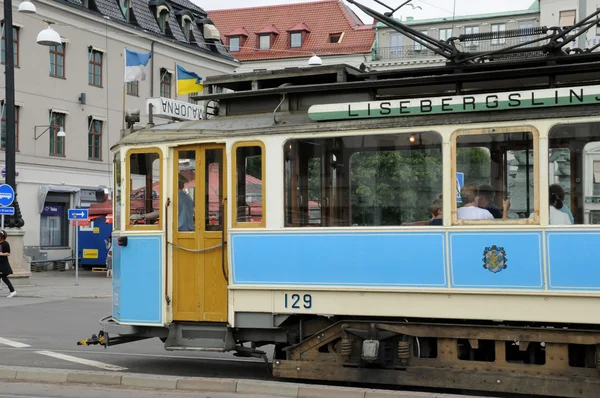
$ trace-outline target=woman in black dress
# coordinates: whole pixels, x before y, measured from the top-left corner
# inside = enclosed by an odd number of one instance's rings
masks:
[[[5,231],[0,231],[0,279],[8,286],[10,293],[7,297],[11,298],[15,296],[16,292],[13,286],[8,277],[9,274],[10,276],[13,272],[8,260],[8,256],[10,256],[10,246],[6,239],[7,235]]]

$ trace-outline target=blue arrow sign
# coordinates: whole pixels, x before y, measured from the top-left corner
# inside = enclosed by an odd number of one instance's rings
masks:
[[[9,206],[13,203],[15,195],[13,188],[9,185],[7,184],[4,184],[0,185],[0,206],[4,207]]]
[[[14,207],[0,207],[0,215],[11,215],[11,216],[15,214],[15,210]]]
[[[68,209],[68,219],[71,220],[87,220],[89,215],[88,210],[89,209]]]

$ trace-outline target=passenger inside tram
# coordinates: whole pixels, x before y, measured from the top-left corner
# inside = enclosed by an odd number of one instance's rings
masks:
[[[187,180],[180,172],[179,177],[179,181],[178,188],[179,186],[178,203],[178,230],[181,232],[195,231],[194,218],[194,201],[184,190]],[[159,218],[159,209],[144,215],[144,220],[149,221],[152,223],[157,222]]]
[[[435,226],[442,226],[443,224],[442,217],[443,219],[443,210],[442,212],[443,204],[442,199],[440,194],[440,196],[433,201],[432,200],[431,206],[431,210],[433,218],[428,224],[428,225]]]
[[[463,206],[457,209],[457,218],[460,220],[473,220],[494,219],[494,216],[487,210],[478,206],[479,196],[478,188],[475,185],[469,184],[461,188],[460,193],[463,205]]]
[[[510,207],[510,200],[507,199],[503,200],[503,209],[501,209],[494,203],[495,193],[495,189],[491,185],[487,184],[481,184],[479,188],[478,204],[479,208],[485,209],[489,211],[495,219],[504,219],[508,218],[508,211]]]
[[[552,184],[549,188],[549,225],[568,225],[572,224],[569,215],[570,211],[562,210],[566,208],[563,202],[563,199],[565,195],[564,190],[560,185],[556,184]],[[530,218],[534,218],[534,213],[531,213]]]

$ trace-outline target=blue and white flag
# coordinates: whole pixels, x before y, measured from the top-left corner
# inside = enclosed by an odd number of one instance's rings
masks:
[[[144,68],[147,64],[153,53],[141,53],[125,49],[125,82],[132,82],[136,81],[145,80],[145,76],[146,76]]]

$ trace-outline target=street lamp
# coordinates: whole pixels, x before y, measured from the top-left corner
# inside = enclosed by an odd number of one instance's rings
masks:
[[[58,46],[62,44],[61,36],[54,30],[51,27],[52,21],[44,21],[48,23],[48,27],[39,33],[37,37],[37,43],[41,45],[48,46]]]
[[[24,222],[17,199],[16,180],[16,157],[15,112],[14,61],[14,45],[12,9],[12,0],[4,0],[5,52],[5,75],[6,109],[6,138],[5,161],[6,174],[5,183],[11,186],[15,192],[15,196],[13,204],[15,211],[15,215],[8,217],[8,222],[6,226],[11,228],[15,227],[19,228],[24,226]],[[19,5],[19,11],[31,14],[36,12],[35,6],[27,0]]]

